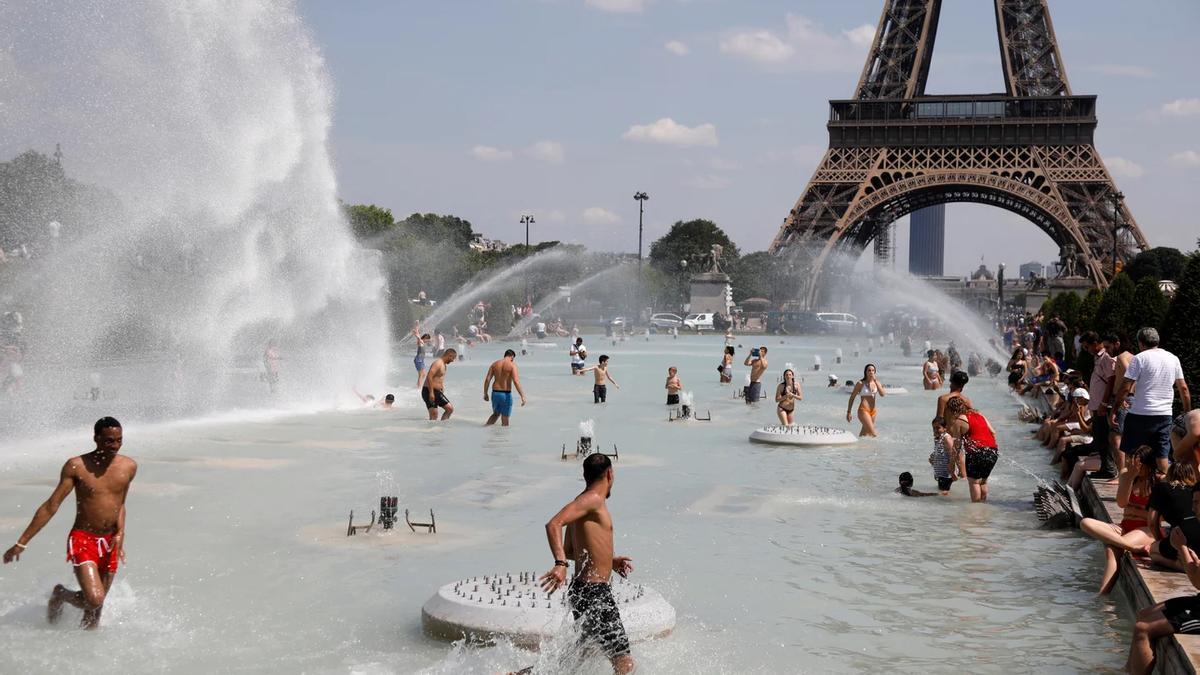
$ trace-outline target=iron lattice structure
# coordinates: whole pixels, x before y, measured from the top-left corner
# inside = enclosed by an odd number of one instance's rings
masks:
[[[884,233],[894,221],[921,207],[950,202],[988,203],[1018,213],[1038,225],[1059,244],[1063,271],[1089,277],[1096,286],[1107,286],[1118,259],[1125,260],[1147,244],[1094,145],[1095,97],[1072,95],[1045,0],[993,0],[1007,93],[994,95],[926,96],[925,90],[942,0],[887,0],[853,99],[830,101],[829,149],[770,246],[774,253],[807,251],[813,258],[813,282],[808,285],[807,302],[816,303],[820,277],[831,256],[839,252],[859,252]]]

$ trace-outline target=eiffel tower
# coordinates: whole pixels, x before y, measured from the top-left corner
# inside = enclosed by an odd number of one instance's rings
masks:
[[[1060,274],[1085,277],[1098,288],[1108,286],[1117,265],[1148,245],[1094,145],[1096,96],[1072,94],[1045,0],[994,0],[1006,94],[927,96],[925,92],[942,0],[885,0],[877,31],[852,100],[830,100],[829,147],[797,203],[785,219],[769,250],[778,254],[812,256],[812,275],[805,298],[810,307],[818,302],[822,276],[836,253],[858,254],[876,239],[876,251],[888,249],[887,232],[896,220],[920,208],[950,201],[990,204],[1017,213],[1041,227],[1060,247]]]

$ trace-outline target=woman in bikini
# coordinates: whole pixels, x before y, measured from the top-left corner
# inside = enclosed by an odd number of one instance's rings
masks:
[[[790,426],[794,424],[794,418],[795,402],[803,399],[799,384],[795,380],[794,373],[790,368],[783,372],[783,381],[778,385],[775,398],[777,405],[777,414],[781,425]]]
[[[940,388],[941,384],[940,378],[938,372],[938,365],[935,356],[934,350],[927,350],[927,360],[923,365],[923,386],[925,390],[935,390]]]
[[[886,390],[876,377],[876,369],[874,364],[867,364],[864,369],[864,376],[854,387],[849,398],[846,416],[847,422],[851,421],[851,414],[854,401],[857,396],[861,399],[857,414],[862,426],[859,435],[875,437],[877,433],[875,425],[875,418],[877,413],[876,400],[877,396],[886,396]]]
[[[1116,502],[1124,509],[1121,523],[1117,525],[1091,518],[1084,518],[1080,525],[1081,530],[1105,544],[1106,564],[1100,587],[1100,594],[1108,594],[1114,585],[1119,568],[1119,555],[1127,551],[1141,554],[1157,539],[1150,525],[1149,502],[1155,480],[1155,463],[1152,450],[1145,445],[1133,452],[1119,478]]]
[[[717,369],[719,373],[720,383],[722,384],[731,383],[733,375],[732,371],[734,359],[735,349],[732,345],[725,345],[721,363]]]

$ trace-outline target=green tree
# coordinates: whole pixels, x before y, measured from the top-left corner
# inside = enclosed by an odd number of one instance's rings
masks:
[[[1185,268],[1177,280],[1179,285],[1164,320],[1162,333],[1164,347],[1177,355],[1180,359],[1184,370],[1185,378],[1191,387],[1197,388],[1200,381],[1200,331],[1197,327],[1197,317],[1200,317],[1200,252],[1190,255]]]
[[[1096,321],[1098,312],[1102,298],[1102,293],[1098,289],[1093,288],[1088,293],[1083,300],[1080,305],[1078,313],[1078,323],[1081,329],[1085,331],[1090,330],[1097,330]]]
[[[1144,327],[1160,327],[1169,307],[1169,301],[1162,293],[1158,285],[1158,280],[1151,277],[1143,277],[1136,285],[1133,300],[1133,306],[1130,316],[1130,323],[1134,330]]]
[[[721,228],[709,220],[697,219],[688,221],[677,221],[667,234],[651,244],[649,255],[651,263],[664,272],[673,273],[681,269],[681,261],[687,261],[689,271],[699,266],[710,253],[712,245],[717,244],[723,246],[722,261],[732,267],[739,255],[738,248]]]
[[[1120,273],[1114,279],[1104,293],[1097,311],[1096,325],[1098,331],[1104,334],[1117,334],[1125,344],[1131,344],[1131,340],[1136,327],[1132,325],[1132,315],[1135,289],[1135,285],[1128,275]]]
[[[352,205],[343,203],[342,208],[354,234],[359,240],[367,240],[393,230],[396,226],[391,210],[373,205]]]
[[[790,284],[788,264],[787,260],[765,251],[758,251],[741,257],[727,268],[733,288],[733,295],[735,302],[740,302],[748,298],[767,298],[775,307],[790,298]]]
[[[1179,250],[1172,247],[1155,247],[1137,254],[1123,270],[1128,275],[1137,283],[1144,278],[1152,278],[1156,280],[1169,279],[1174,280],[1182,273],[1187,261],[1187,256]]]

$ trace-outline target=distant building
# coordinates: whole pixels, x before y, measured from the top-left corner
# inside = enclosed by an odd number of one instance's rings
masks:
[[[1045,266],[1041,263],[1036,261],[1032,261],[1019,265],[1019,275],[1021,279],[1027,279],[1034,275],[1041,277],[1045,277]]]
[[[945,204],[939,204],[915,211],[910,216],[909,257],[909,274],[921,276],[942,276],[944,272],[945,216]]]
[[[487,251],[503,251],[510,247],[507,243],[497,240],[488,239],[477,233],[473,237],[472,241],[468,245],[471,250],[482,252]]]

